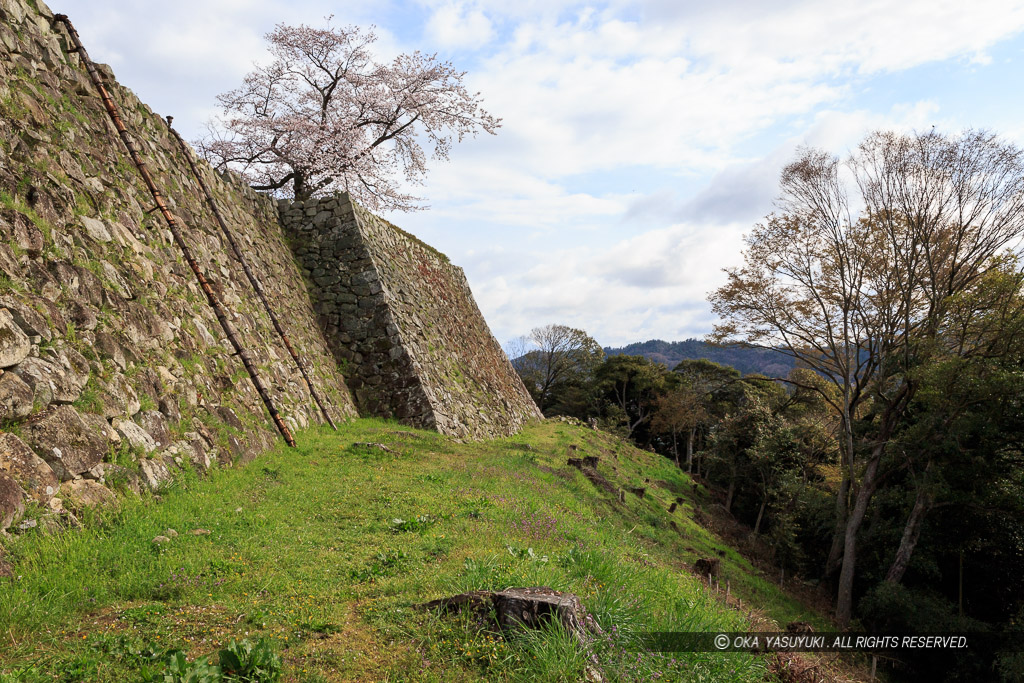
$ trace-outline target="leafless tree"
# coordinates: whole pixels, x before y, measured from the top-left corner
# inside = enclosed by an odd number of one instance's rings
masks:
[[[603,357],[603,351],[598,343],[583,330],[555,324],[532,329],[527,338],[521,338],[517,343],[519,349],[528,341],[530,350],[520,355],[513,363],[542,412],[550,410],[556,402],[560,388],[570,384],[583,382],[593,368]]]

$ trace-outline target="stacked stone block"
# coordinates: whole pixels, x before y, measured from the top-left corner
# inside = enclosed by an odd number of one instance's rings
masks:
[[[265,409],[165,226],[152,211],[152,199],[125,152],[87,75],[42,0],[0,0],[0,530],[67,525],[78,507],[112,501],[111,491],[160,490],[180,468],[249,459],[273,444],[277,437]],[[461,270],[435,251],[341,197],[283,206],[251,189],[236,174],[217,175],[201,164],[223,213],[337,420],[357,415],[347,377],[365,414],[388,416],[449,434],[476,438],[509,434],[539,413],[479,314]],[[232,259],[178,145],[164,121],[115,80],[108,67],[98,65],[123,117],[195,256],[252,355],[286,422],[295,430],[321,423],[321,415],[237,262]]]
[[[125,152],[94,89],[61,29],[52,28],[52,13],[39,0],[0,0],[0,530],[61,522],[85,502],[109,500],[103,487],[135,490],[163,487],[179,468],[251,458],[275,442],[276,433],[247,375],[231,351],[196,281],[152,209],[152,200]],[[113,79],[108,67],[100,67],[127,124],[206,274],[254,357],[287,422],[296,430],[321,421],[304,383],[247,282],[239,264],[233,261],[165,122]],[[346,386],[316,324],[303,281],[279,227],[275,201],[258,194],[234,176],[207,172],[215,195],[322,391],[329,395],[338,420],[356,415]]]
[[[516,433],[524,422],[541,415],[487,326],[476,305],[462,269],[450,264],[445,256],[342,195],[279,205],[282,224],[291,237],[294,252],[311,287],[317,320],[344,372],[361,413],[397,419],[459,437],[484,438]]]

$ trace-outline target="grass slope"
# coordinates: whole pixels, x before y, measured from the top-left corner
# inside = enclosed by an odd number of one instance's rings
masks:
[[[92,515],[81,531],[51,536],[29,534],[4,541],[17,578],[0,584],[0,681],[130,681],[171,647],[183,649],[189,660],[214,653],[233,638],[271,638],[283,657],[286,681],[372,680],[377,681],[580,680],[586,661],[563,632],[553,631],[506,639],[483,624],[432,615],[414,607],[421,602],[467,590],[543,585],[576,593],[607,633],[593,645],[608,680],[755,681],[766,677],[767,661],[746,653],[643,653],[632,647],[639,632],[665,630],[746,630],[750,623],[742,612],[727,608],[687,570],[695,559],[723,553],[723,578],[746,603],[758,605],[779,622],[813,619],[691,519],[694,506],[705,502],[688,477],[664,458],[637,450],[614,437],[556,420],[533,424],[511,439],[465,444],[379,420],[358,420],[335,432],[310,430],[298,435],[298,450],[281,447],[244,467],[217,470],[201,480],[186,473],[161,498],[123,499],[118,510]],[[643,499],[627,492],[625,505],[566,465],[566,456],[599,455],[598,471],[617,486],[647,486]],[[171,527],[180,535],[159,546],[151,541]],[[678,496],[686,501],[671,516],[666,510]]]

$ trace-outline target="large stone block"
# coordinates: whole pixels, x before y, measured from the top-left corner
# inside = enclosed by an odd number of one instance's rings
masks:
[[[25,440],[42,459],[47,462],[60,480],[65,481],[76,478],[100,463],[108,451],[108,440],[89,427],[75,409],[68,405],[62,405],[29,419],[23,429]]]
[[[157,449],[159,450],[167,448],[171,442],[171,434],[165,417],[161,412],[154,410],[140,412],[134,419],[137,423],[152,439]]]
[[[14,479],[5,473],[0,472],[0,531],[4,531],[20,518],[25,509],[25,493]]]
[[[11,372],[0,371],[4,374],[0,374],[0,422],[18,420],[28,416],[32,411],[34,399],[34,393],[31,387],[27,384],[17,375]]]
[[[0,470],[15,480],[33,500],[44,505],[56,494],[59,485],[59,481],[53,470],[14,434],[4,433],[0,435]]]
[[[66,501],[70,508],[77,512],[89,507],[116,504],[116,497],[114,493],[98,482],[86,479],[64,482],[60,488],[62,500]]]
[[[14,209],[0,209],[0,236],[5,237],[19,248],[27,252],[31,258],[38,258],[42,252],[44,239],[41,231],[36,227],[28,216]]]
[[[0,307],[7,308],[17,325],[29,336],[38,336],[45,341],[50,341],[53,336],[50,323],[45,316],[35,309],[28,301],[24,301],[11,296],[0,296]],[[30,301],[46,309],[45,304],[41,304],[38,298],[34,298]]]
[[[10,372],[18,377],[33,391],[33,402],[41,406],[47,406],[54,401],[55,384],[54,380],[58,375],[58,371],[49,361],[36,357],[28,357],[16,367],[10,369]]]
[[[0,368],[6,368],[16,365],[28,357],[31,347],[31,342],[28,336],[15,321],[13,316],[7,308],[0,308]]]
[[[50,402],[62,403],[72,403],[79,398],[89,378],[91,370],[88,361],[79,353],[69,346],[62,345],[51,351],[46,358],[29,357],[12,369],[14,373],[20,376],[33,390],[36,402],[47,406]]]
[[[103,405],[102,414],[106,419],[135,415],[141,410],[141,404],[135,391],[122,374],[114,374],[103,386],[100,396],[100,400]]]
[[[151,453],[157,449],[157,445],[152,436],[140,426],[131,420],[123,419],[119,420],[115,420],[112,425],[119,435],[128,442],[131,447],[140,450],[146,454]]]
[[[156,458],[152,459],[144,459],[140,461],[140,474],[143,482],[152,492],[157,492],[169,483],[173,478],[171,472],[166,463],[161,459]]]
[[[112,239],[111,235],[103,221],[93,218],[85,216],[80,216],[79,219],[83,231],[92,239],[103,243],[110,242]]]

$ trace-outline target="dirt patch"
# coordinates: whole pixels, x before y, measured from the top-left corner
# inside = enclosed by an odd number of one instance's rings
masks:
[[[579,469],[587,479],[597,487],[607,492],[613,496],[617,502],[619,494],[619,489],[616,487],[595,469],[591,467],[584,466]]]
[[[538,469],[544,472],[552,474],[566,481],[573,479],[572,473],[564,469],[558,469],[543,465],[537,465]]]

